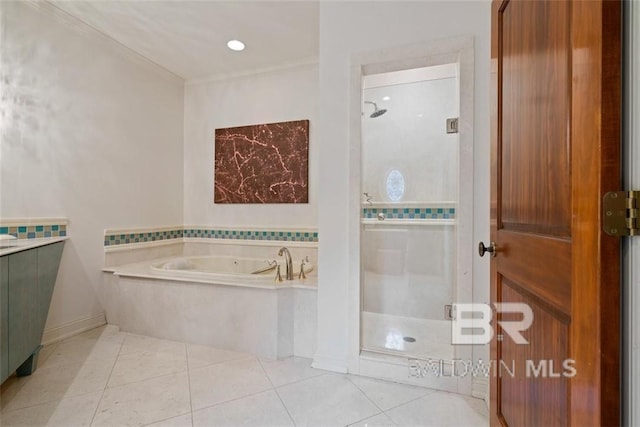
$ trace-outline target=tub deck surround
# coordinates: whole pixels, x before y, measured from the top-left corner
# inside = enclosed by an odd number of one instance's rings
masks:
[[[294,275],[296,279],[279,282],[275,282],[275,273],[248,279],[243,275],[217,274],[213,273],[191,274],[191,271],[184,271],[182,275],[180,271],[174,270],[163,272],[157,266],[174,261],[183,257],[166,257],[159,259],[103,268],[103,272],[112,274],[118,277],[125,277],[176,282],[186,284],[190,283],[269,289],[273,290],[291,288],[309,289],[313,290],[317,288],[317,277],[313,271],[308,273],[306,280],[297,280],[296,265],[294,262]],[[278,261],[281,266],[281,273],[284,278],[284,268],[282,261]]]
[[[168,276],[158,272],[157,266],[167,262],[177,262],[175,257],[104,268],[103,272],[112,273],[104,283],[110,288],[112,302],[107,313],[109,323],[118,325],[123,331],[150,335],[154,337],[184,341],[196,344],[213,345],[230,350],[243,351],[274,359],[291,356],[312,357],[315,351],[317,278],[311,273],[306,280],[275,282],[271,274],[256,280],[247,280],[246,275],[232,275]]]
[[[9,219],[0,219],[0,234],[7,234],[12,235],[20,240],[27,239],[37,239],[57,237],[65,237],[68,233],[67,227],[69,221],[65,218],[13,218]]]

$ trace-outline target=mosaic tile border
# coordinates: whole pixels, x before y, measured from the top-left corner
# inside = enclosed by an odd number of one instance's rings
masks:
[[[104,236],[104,246],[107,247],[120,245],[168,240],[182,238],[197,238],[231,240],[273,241],[304,242],[318,242],[318,233],[309,231],[293,231],[289,230],[285,231],[275,230],[244,230],[205,228],[182,228],[177,229],[158,231],[151,231],[139,233],[123,233],[121,232],[109,233]]]
[[[0,234],[9,234],[19,239],[34,239],[39,238],[62,237],[67,236],[67,224],[61,224],[33,225],[4,226],[0,226]]]
[[[400,207],[398,208],[362,208],[362,217],[368,219],[373,218],[375,219],[380,212],[385,215],[387,219],[456,219],[456,208],[440,208],[436,207],[430,208],[414,208]]]
[[[167,230],[138,233],[114,233],[105,235],[104,240],[104,246],[112,246],[125,244],[149,242],[167,240],[182,238],[183,236],[183,229],[175,229],[171,230]]]
[[[206,238],[221,239],[244,240],[271,241],[315,242],[318,241],[318,232],[294,231],[277,231],[255,230],[204,229],[193,229],[189,228],[184,230],[184,238]]]

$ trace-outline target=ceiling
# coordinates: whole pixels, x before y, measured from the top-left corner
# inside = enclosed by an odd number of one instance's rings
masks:
[[[54,5],[186,80],[244,73],[252,71],[315,60],[318,55],[318,1],[277,2],[263,1],[84,1],[50,0]],[[243,52],[233,52],[226,47],[227,40],[238,39],[247,44]]]

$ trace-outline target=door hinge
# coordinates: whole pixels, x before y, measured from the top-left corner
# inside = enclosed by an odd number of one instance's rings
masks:
[[[604,230],[608,235],[621,237],[624,236],[633,236],[640,235],[640,222],[639,218],[640,208],[640,191],[619,191],[617,192],[609,192],[604,195],[603,202],[603,226]]]
[[[458,127],[459,118],[448,118],[446,121],[446,130],[447,134],[457,133],[459,132]]]

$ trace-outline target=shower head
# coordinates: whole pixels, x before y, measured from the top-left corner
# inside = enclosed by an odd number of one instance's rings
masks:
[[[380,109],[378,108],[376,103],[369,101],[364,101],[364,103],[366,103],[374,105],[374,112],[368,117],[372,118],[376,118],[386,113],[388,111],[385,109]]]

